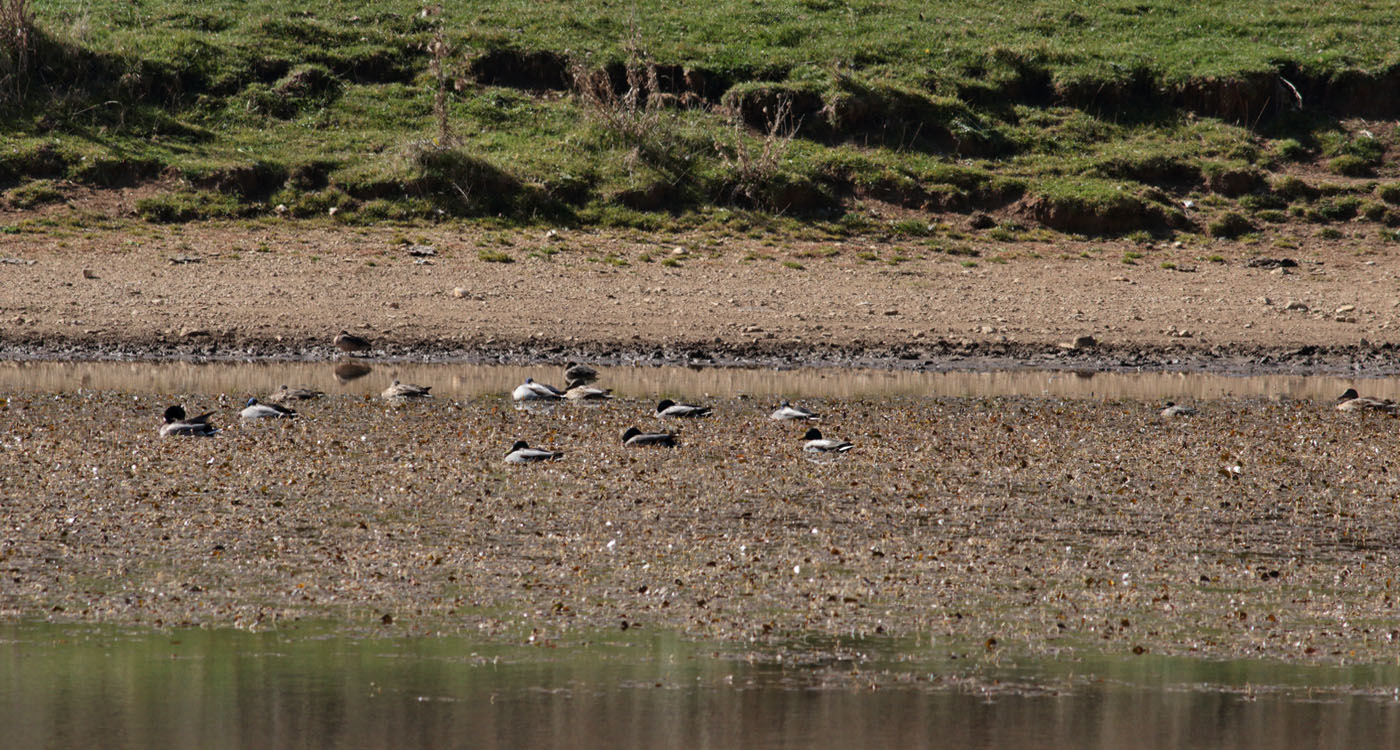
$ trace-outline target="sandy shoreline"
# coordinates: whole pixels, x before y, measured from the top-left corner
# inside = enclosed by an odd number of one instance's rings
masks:
[[[1396,374],[1400,263],[1386,251],[1363,254],[1339,242],[1291,250],[1299,265],[1281,270],[1250,267],[1258,248],[1222,242],[1200,247],[1158,245],[1128,266],[1125,243],[1016,244],[987,248],[976,261],[934,253],[917,241],[888,239],[788,240],[566,231],[547,239],[537,230],[360,229],[269,225],[138,226],[140,231],[62,230],[6,236],[0,258],[0,357],[21,358],[330,358],[330,338],[343,327],[375,340],[377,357],[474,362],[550,362],[573,358],[625,363],[971,369],[1032,367],[1105,370],[1174,369],[1183,371]],[[415,258],[405,240],[432,247],[435,255]],[[482,260],[488,250],[509,255],[510,263]],[[1064,346],[1086,335],[1096,344],[1071,350]]]

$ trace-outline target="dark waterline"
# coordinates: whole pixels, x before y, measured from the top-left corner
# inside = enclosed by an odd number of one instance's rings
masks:
[[[1078,399],[1206,400],[1230,397],[1254,397],[1332,400],[1350,386],[1371,397],[1400,399],[1400,378],[1369,379],[1328,376],[1259,375],[1245,376],[1175,373],[1105,373],[1026,370],[923,372],[849,369],[768,369],[655,367],[600,367],[600,386],[611,388],[621,397],[650,397],[661,394],[693,396],[775,398],[875,398],[908,395],[959,397],[1027,396]],[[439,397],[464,398],[507,394],[527,377],[562,387],[562,367],[538,366],[384,363],[356,359],[336,362],[296,363],[83,362],[0,362],[0,391],[72,392],[79,389],[178,394],[268,395],[283,385],[309,385],[330,393],[377,395],[395,379],[430,386]]]
[[[220,630],[155,631],[37,624],[0,626],[0,720],[9,747],[381,748],[385,747],[948,748],[1338,748],[1395,746],[1400,740],[1400,706],[1394,693],[1399,669],[1312,667],[1152,658],[979,667],[970,679],[929,655],[927,664],[911,660],[906,643],[899,654],[873,652],[863,666],[882,670],[880,681],[851,676],[856,663],[790,666],[769,658],[749,659],[731,647],[689,643],[666,635],[605,636],[589,643],[519,646],[454,638],[355,638],[303,631],[260,633]]]

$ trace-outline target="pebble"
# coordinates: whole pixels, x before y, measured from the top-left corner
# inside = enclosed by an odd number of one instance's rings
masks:
[[[1354,311],[1356,309],[1355,305],[1351,304],[1346,304],[1341,306],[1340,306],[1334,310],[1334,313],[1338,315]]]
[[[92,280],[98,278],[96,274],[90,269],[82,269],[82,278]]]
[[[1305,312],[1309,310],[1309,306],[1300,301],[1294,300],[1288,300],[1285,304],[1283,309],[1289,311],[1300,311]]]

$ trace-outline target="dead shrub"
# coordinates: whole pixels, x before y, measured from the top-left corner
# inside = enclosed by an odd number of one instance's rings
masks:
[[[32,14],[27,0],[0,0],[0,105],[18,106],[27,96],[32,72],[35,38]]]

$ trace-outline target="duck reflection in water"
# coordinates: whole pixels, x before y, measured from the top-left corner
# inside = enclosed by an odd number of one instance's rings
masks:
[[[343,384],[359,379],[371,373],[373,368],[365,364],[353,362],[346,362],[335,365],[333,372],[337,381]]]

